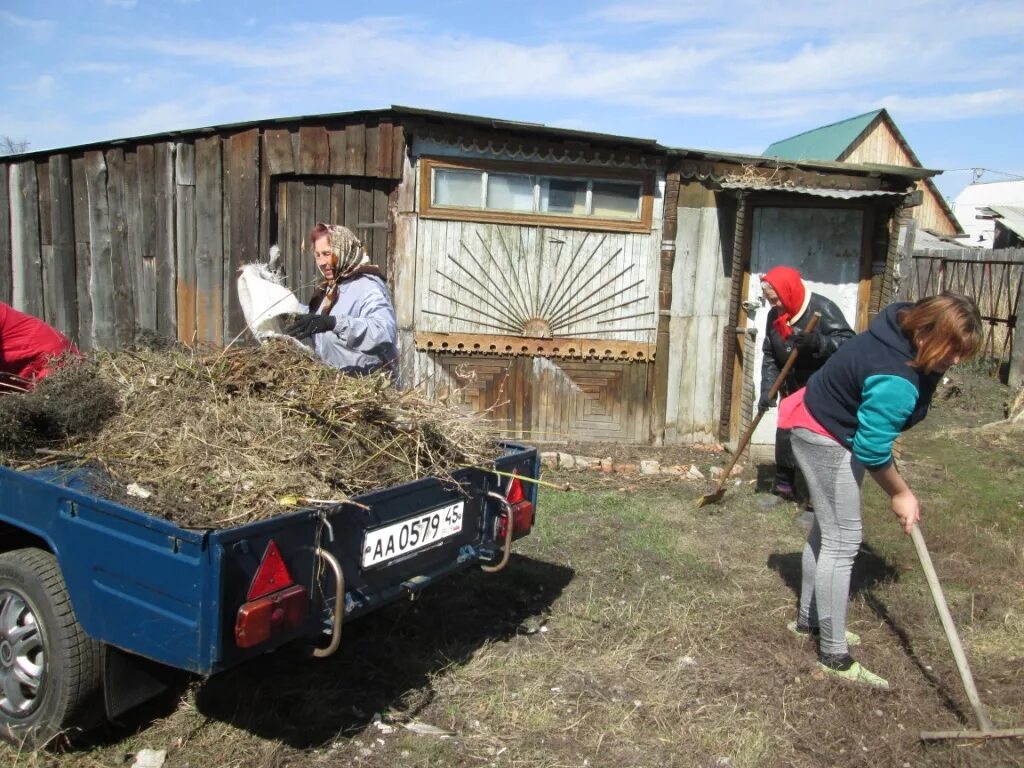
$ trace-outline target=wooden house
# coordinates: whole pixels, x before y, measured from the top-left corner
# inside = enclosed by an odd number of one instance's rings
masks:
[[[765,150],[764,156],[792,160],[809,160],[813,159],[861,164],[879,164],[923,168],[921,163],[886,109],[879,109],[802,133],[774,143]],[[940,237],[963,237],[965,232],[950,206],[930,178],[923,178],[917,183],[922,195],[921,205],[913,209],[913,218],[917,228]]]
[[[216,347],[247,338],[234,290],[238,265],[265,259],[274,242],[283,250],[290,286],[305,300],[315,279],[306,233],[317,220],[341,223],[353,229],[388,276],[400,325],[403,381],[489,414],[506,434],[523,439],[671,443],[732,439],[749,420],[758,376],[759,273],[775,263],[801,263],[812,277],[846,301],[860,327],[888,296],[897,222],[909,209],[915,184],[932,173],[923,169],[797,161],[669,148],[651,141],[400,107],[381,110],[291,118],[205,128],[0,158],[0,298],[63,329],[85,349],[121,347],[153,334]]]

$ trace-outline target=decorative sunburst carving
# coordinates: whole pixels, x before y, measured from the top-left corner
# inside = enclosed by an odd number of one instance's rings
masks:
[[[461,289],[461,298],[456,298],[449,288],[430,289],[431,293],[447,300],[452,308],[450,312],[424,311],[476,326],[492,329],[502,334],[533,338],[580,337],[654,330],[653,326],[637,327],[631,324],[639,318],[651,318],[650,312],[622,315],[620,310],[642,304],[650,298],[646,295],[624,300],[625,295],[644,284],[642,278],[616,288],[615,284],[636,268],[633,264],[618,270],[614,265],[622,251],[621,247],[595,267],[591,266],[604,245],[607,235],[593,236],[589,232],[580,240],[567,264],[561,268],[561,255],[566,243],[562,240],[551,240],[559,248],[553,260],[557,267],[531,275],[530,262],[535,261],[534,273],[539,269],[533,256],[521,239],[512,245],[501,229],[496,229],[499,248],[492,248],[476,230],[476,241],[460,240],[460,254],[447,254],[453,269],[437,271],[447,285]],[[579,324],[589,322],[587,328],[579,329]]]

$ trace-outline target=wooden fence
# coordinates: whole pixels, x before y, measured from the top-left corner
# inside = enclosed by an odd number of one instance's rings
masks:
[[[974,299],[987,326],[980,356],[992,362],[993,371],[1014,386],[1024,383],[1024,291],[1024,249],[1009,249],[986,251],[962,250],[929,250],[914,250],[905,293],[908,299],[914,300],[946,290],[956,291]]]

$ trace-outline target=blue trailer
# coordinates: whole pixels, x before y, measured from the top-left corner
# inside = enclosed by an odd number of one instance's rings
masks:
[[[330,655],[339,645],[343,623],[406,596],[411,596],[440,579],[475,565],[496,572],[507,563],[512,541],[527,534],[533,525],[539,461],[535,449],[504,443],[492,469],[464,468],[454,474],[455,483],[429,478],[371,492],[344,503],[303,507],[276,517],[220,530],[192,531],[103,497],[110,480],[92,469],[54,467],[28,472],[0,467],[0,732],[7,740],[30,746],[42,745],[59,733],[93,726],[106,718],[114,718],[163,691],[169,668],[209,676],[292,641],[309,639],[314,657]]]

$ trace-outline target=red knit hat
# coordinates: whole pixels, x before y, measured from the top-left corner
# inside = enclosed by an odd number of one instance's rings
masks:
[[[790,267],[782,266],[772,267],[760,280],[769,284],[774,290],[778,296],[782,306],[773,324],[776,330],[784,340],[792,334],[792,329],[788,322],[791,318],[799,313],[803,306],[806,295],[806,288],[801,278],[799,271]]]

